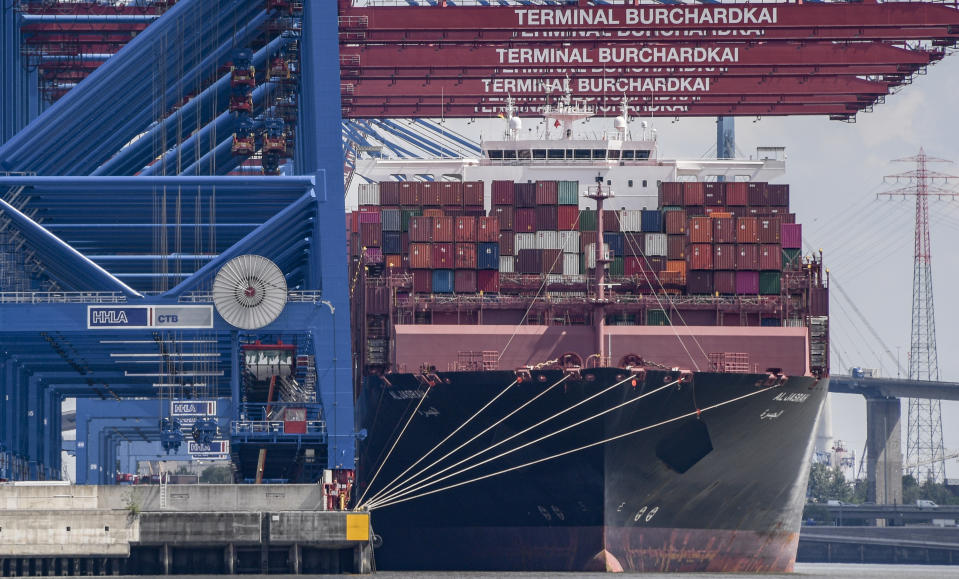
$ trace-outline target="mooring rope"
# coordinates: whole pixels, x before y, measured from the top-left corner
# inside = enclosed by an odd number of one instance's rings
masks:
[[[779,386],[770,386],[705,408],[696,410],[655,424],[617,435],[586,445],[535,460],[485,475],[412,496],[378,504],[374,508],[383,508],[422,497],[476,482],[558,458],[600,445],[609,443],[626,437],[631,436],[681,420],[694,416],[698,416],[719,407],[765,392]]]

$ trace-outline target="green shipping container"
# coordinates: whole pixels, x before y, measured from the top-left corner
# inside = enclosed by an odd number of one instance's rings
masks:
[[[660,309],[652,309],[647,311],[647,325],[654,326],[665,326],[670,325],[669,319],[665,311]]]
[[[615,257],[609,265],[609,274],[612,276],[625,276],[624,257]]]
[[[801,256],[802,258],[801,249],[796,248],[792,249],[783,248],[782,251],[782,263],[783,269],[797,269],[801,267],[802,263]]]
[[[597,231],[597,211],[586,209],[579,212],[579,231]]]
[[[558,181],[558,205],[579,205],[579,181]]]
[[[401,212],[401,232],[409,232],[409,221],[412,216],[420,216],[422,213],[420,209],[403,209]]]
[[[759,293],[762,295],[776,295],[780,294],[781,286],[781,272],[770,271],[768,272],[760,272],[759,277]]]

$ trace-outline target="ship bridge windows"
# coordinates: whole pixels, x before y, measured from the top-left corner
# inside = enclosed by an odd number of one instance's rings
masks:
[[[532,159],[547,159],[547,153],[546,149],[533,149],[532,152]]]
[[[594,149],[592,152],[592,158],[595,160],[605,160],[607,155],[605,149]]]
[[[552,160],[562,160],[566,158],[566,151],[563,149],[549,149],[547,152],[548,158]]]
[[[587,149],[574,149],[573,152],[573,158],[577,160],[591,160],[591,150]]]
[[[648,160],[650,156],[650,150],[622,150],[622,159],[627,160]]]
[[[619,159],[621,151],[617,149],[611,149],[607,151],[608,157],[610,159]]]
[[[532,158],[532,154],[530,150],[524,149],[517,151],[518,159],[523,160],[528,160]]]
[[[492,149],[487,151],[488,156],[490,159],[497,160],[503,159],[503,151],[501,150],[492,150]]]

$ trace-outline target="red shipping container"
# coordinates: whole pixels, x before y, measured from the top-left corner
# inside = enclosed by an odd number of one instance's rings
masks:
[[[456,217],[455,221],[454,242],[476,242],[476,217]]]
[[[736,270],[759,270],[759,245],[755,244],[741,244],[737,246]]]
[[[413,243],[410,245],[409,256],[409,263],[411,268],[415,270],[420,269],[430,269],[432,266],[432,254],[431,245],[424,243]]]
[[[523,249],[518,251],[515,268],[517,273],[524,274],[536,274],[541,273],[542,267],[542,255],[539,250],[533,249]]]
[[[712,218],[713,240],[716,243],[737,243],[737,231],[735,218],[729,217],[719,217],[717,218]]]
[[[498,293],[500,289],[499,270],[479,270],[477,273],[477,289],[479,292],[490,293]]]
[[[420,187],[421,183],[409,181],[399,182],[400,192],[400,201],[401,205],[413,206],[417,206],[421,205],[420,200],[421,189]]]
[[[514,190],[514,185],[513,181],[492,181],[492,205],[503,205],[513,207],[515,199]]]
[[[499,239],[499,233],[500,231],[498,219],[494,217],[483,216],[478,217],[477,224],[476,241],[483,242],[497,242]]]
[[[713,216],[717,213],[723,214],[730,213],[728,209],[722,206],[706,206],[704,211],[706,216]]]
[[[413,269],[413,291],[417,293],[432,293],[432,270],[424,269]]]
[[[360,223],[360,237],[361,244],[365,247],[378,247],[381,245],[382,237],[382,227],[380,223]]]
[[[430,242],[432,238],[433,218],[424,216],[412,216],[409,220],[409,236],[411,242]]]
[[[736,220],[736,239],[737,243],[759,243],[758,224],[758,220],[754,217],[738,217]]]
[[[401,205],[400,188],[400,182],[394,181],[384,181],[379,183],[380,195],[380,201],[381,205]]]
[[[597,231],[582,231],[580,234],[580,253],[585,252],[590,244],[595,244],[597,239]]]
[[[407,270],[409,265],[409,255],[384,255],[386,268],[394,272],[403,272]]]
[[[789,203],[789,184],[769,184],[767,187],[767,193],[766,197],[768,205],[778,207],[788,207]]]
[[[684,205],[689,206],[701,206],[705,205],[704,187],[704,183],[700,182],[683,182],[683,197]]]
[[[679,206],[683,205],[683,194],[682,183],[678,182],[661,182],[659,190],[659,206]]]
[[[694,217],[689,220],[689,238],[691,243],[711,243],[713,240],[713,228],[712,219],[708,217]]]
[[[569,231],[578,230],[579,227],[578,222],[579,210],[577,206],[573,205],[563,205],[558,208],[557,230],[562,231]]]
[[[564,261],[562,249],[542,249],[540,250],[535,250],[542,253],[541,264],[542,262],[542,273],[549,274],[563,274],[563,265]]]
[[[438,208],[430,208],[428,209],[423,209],[423,216],[435,218],[436,217],[444,217],[445,215],[442,209]]]
[[[725,192],[722,182],[708,182],[704,184],[704,204],[719,206],[725,205]]]
[[[558,185],[557,181],[538,181],[536,184],[536,203],[539,205],[554,205],[558,204]]]
[[[694,244],[690,246],[688,253],[688,262],[690,270],[709,270],[713,269],[713,249],[711,245],[707,244]]]
[[[781,222],[783,223],[796,224],[796,215],[793,213],[785,213],[780,215]]]
[[[759,271],[736,271],[736,293],[740,295],[755,295],[759,293]]]
[[[633,232],[623,233],[623,250],[625,256],[641,256],[645,254],[645,233]]]
[[[442,205],[439,183],[430,181],[432,182],[424,182],[420,183],[420,188],[419,199],[422,206],[438,206]]]
[[[465,203],[465,183],[459,182],[452,182],[453,185],[452,190],[452,203],[457,206],[462,207]]]
[[[554,204],[555,205],[538,205],[535,210],[536,212],[536,226],[537,230],[556,231],[558,226],[558,206]]]
[[[758,217],[759,239],[760,243],[770,244],[774,243],[778,245],[781,241],[781,220],[777,217]]]
[[[628,276],[640,276],[649,275],[662,270],[661,265],[658,269],[656,263],[652,258],[648,259],[638,256],[633,256],[624,258],[624,273]]]
[[[781,244],[783,248],[792,249],[801,249],[802,245],[802,241],[801,224],[787,223],[782,223],[781,226],[782,231],[781,236]]]
[[[667,235],[667,258],[671,260],[685,260],[687,247],[689,240],[686,235]]]
[[[499,228],[502,230],[514,230],[515,220],[515,209],[511,206],[494,206],[490,212],[490,216],[496,217],[499,223]]]
[[[358,232],[350,234],[349,245],[350,245],[349,250],[351,257],[357,257],[360,255],[361,251],[360,234]]]
[[[733,244],[715,244],[713,247],[713,270],[736,270],[737,258],[736,246]]]
[[[535,208],[518,208],[514,210],[514,228],[516,232],[533,232],[537,231],[537,216]]]
[[[744,182],[725,182],[725,198],[727,206],[744,206],[748,205],[748,183]]]
[[[454,240],[454,218],[445,216],[441,217],[433,217],[433,226],[432,241],[440,243],[452,243]]]
[[[457,243],[455,246],[455,251],[454,268],[459,269],[477,269],[477,248],[475,243]]]
[[[713,280],[713,290],[723,295],[731,295],[736,293],[737,286],[736,282],[737,276],[737,272],[733,271],[715,271]]]
[[[616,232],[621,232],[621,224],[620,226],[618,211],[614,210],[603,210],[603,229],[605,233]]]
[[[433,269],[453,269],[455,261],[454,247],[454,243],[434,243],[431,247],[431,260]]]
[[[536,206],[536,183],[514,183],[514,206],[519,207],[532,208]]]
[[[500,255],[514,255],[515,239],[514,232],[510,230],[502,230],[499,235],[499,239],[498,239]]]
[[[468,182],[462,183],[463,200],[462,204],[464,205],[485,206],[485,185],[483,181],[472,181]],[[510,187],[510,191],[512,191],[512,187]]]
[[[463,215],[477,217],[482,216],[486,216],[486,212],[484,207],[482,206],[466,205],[468,206],[464,206]]]
[[[767,198],[767,184],[764,182],[750,182],[748,185],[748,202],[750,206],[758,207],[759,206],[765,206],[769,205]]]
[[[457,293],[476,293],[477,289],[477,273],[475,269],[459,269],[454,272],[454,291]]]
[[[686,233],[687,217],[685,210],[671,210],[664,212],[665,230],[666,234],[682,234]]]
[[[759,269],[766,271],[782,271],[782,253],[781,246],[777,244],[762,244],[759,250]]]

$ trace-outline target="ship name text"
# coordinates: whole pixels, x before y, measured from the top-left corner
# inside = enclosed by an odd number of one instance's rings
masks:
[[[779,392],[774,398],[774,400],[782,402],[803,403],[809,398],[810,394],[800,393],[789,393]]]
[[[751,25],[774,24],[778,22],[778,7],[719,6],[710,8],[690,6],[675,6],[677,7],[629,8],[619,10],[612,8],[591,9],[587,8],[561,10],[551,9],[515,9],[518,26],[523,27],[640,25],[651,26],[728,25]]]

